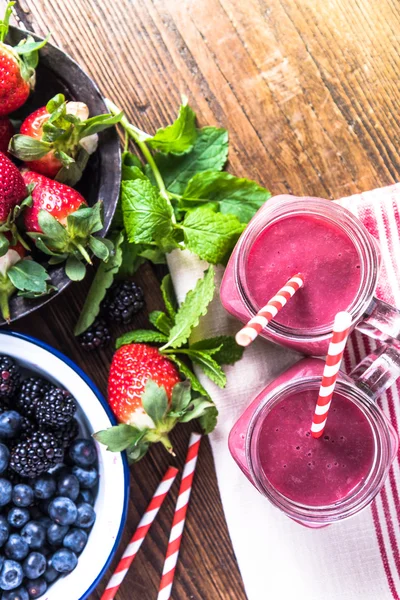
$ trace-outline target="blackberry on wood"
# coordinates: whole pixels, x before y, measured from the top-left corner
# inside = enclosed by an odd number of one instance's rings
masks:
[[[52,433],[37,431],[28,438],[18,444],[12,449],[11,454],[9,467],[14,471],[23,477],[36,477],[45,472],[54,465],[63,461],[64,455],[64,451]]]
[[[19,367],[11,357],[3,355],[4,356],[0,356],[0,398],[8,400],[14,395],[19,385],[21,376],[20,369]]]
[[[72,419],[68,424],[61,428],[58,428],[53,431],[52,432],[55,437],[58,441],[60,446],[61,446],[65,449],[75,440],[79,433],[79,425],[76,419]]]
[[[97,349],[102,348],[108,345],[111,339],[110,333],[108,328],[104,319],[99,318],[94,321],[93,325],[86,330],[83,334],[79,336],[79,342],[83,349],[88,351],[92,351]]]
[[[115,282],[110,289],[103,304],[104,315],[112,321],[119,323],[127,324],[131,322],[133,315],[139,312],[144,306],[144,295],[142,289],[132,281]]]
[[[39,377],[31,377],[24,380],[18,393],[16,399],[16,406],[26,417],[30,417],[34,416],[37,403],[41,400],[46,392],[51,388],[51,384],[47,381]]]
[[[41,401],[38,402],[35,413],[36,419],[40,426],[45,427],[52,427],[56,428],[65,426],[71,420],[75,413],[77,407],[76,402],[72,395],[66,390],[54,387],[47,391]]]

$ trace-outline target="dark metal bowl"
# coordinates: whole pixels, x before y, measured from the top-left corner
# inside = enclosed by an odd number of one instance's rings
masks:
[[[48,42],[40,52],[40,61],[36,73],[37,77],[35,90],[25,105],[11,116],[16,119],[23,119],[37,108],[46,105],[47,101],[58,93],[63,93],[67,99],[81,101],[88,105],[91,116],[108,112],[102,96],[97,86],[75,61],[62,51]],[[81,180],[76,187],[90,205],[94,205],[98,200],[102,200],[104,207],[104,228],[98,235],[105,236],[110,226],[118,200],[121,176],[121,155],[119,137],[114,127],[99,134],[99,147],[90,159]],[[63,266],[48,268],[51,278],[58,291],[48,296],[34,300],[25,299],[15,296],[10,301],[11,320],[14,321],[32,312],[50,301],[71,283],[65,274]],[[14,46],[27,35],[27,32],[11,26],[6,42]],[[0,315],[0,324],[4,323]],[[38,40],[38,36],[31,34]]]

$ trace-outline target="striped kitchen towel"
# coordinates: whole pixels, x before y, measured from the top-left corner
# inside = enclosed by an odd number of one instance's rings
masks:
[[[321,530],[311,530],[294,523],[269,504],[253,487],[243,475],[229,454],[227,440],[231,427],[252,399],[279,373],[300,358],[297,354],[259,339],[248,348],[242,361],[227,368],[228,384],[224,390],[217,388],[198,371],[199,377],[217,403],[220,413],[218,427],[210,437],[222,501],[231,537],[249,600],[400,600],[400,453],[394,463],[385,487],[371,506],[352,519]],[[352,196],[338,201],[361,219],[373,236],[378,240],[382,253],[382,269],[376,296],[400,308],[400,184]],[[207,265],[187,252],[175,251],[169,258],[169,264],[179,301],[183,299],[186,293],[202,275]],[[232,334],[238,330],[238,322],[224,311],[216,297],[212,306],[197,332],[198,337],[227,333]],[[348,344],[344,364],[348,371],[374,348],[374,342],[356,332]],[[380,404],[398,431],[400,424],[400,382],[380,398]],[[220,282],[223,271],[220,267],[216,272]]]

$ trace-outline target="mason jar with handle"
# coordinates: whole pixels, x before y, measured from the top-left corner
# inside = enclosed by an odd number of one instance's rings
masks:
[[[374,297],[380,269],[380,252],[376,241],[357,217],[336,203],[318,198],[303,198],[288,196],[277,196],[266,203],[253,218],[239,240],[227,266],[221,286],[221,300],[226,310],[236,317],[243,323],[247,323],[293,275],[300,272],[304,276],[305,284],[267,326],[260,332],[263,337],[307,355],[321,356],[326,354],[331,334],[335,314],[340,311],[348,311],[352,316],[353,327],[380,341],[400,341],[400,313],[397,309]]]
[[[243,472],[261,494],[289,517],[305,526],[319,528],[353,516],[370,504],[383,486],[398,449],[398,434],[375,401],[400,375],[400,350],[388,344],[365,359],[348,376],[340,370],[328,416],[327,425],[321,438],[313,439],[310,429],[325,362],[317,358],[305,358],[283,373],[262,391],[233,426],[229,438],[229,450]]]

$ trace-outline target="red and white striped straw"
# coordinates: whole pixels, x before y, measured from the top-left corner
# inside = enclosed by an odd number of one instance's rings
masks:
[[[318,438],[322,435],[327,422],[327,418],[340,366],[351,325],[351,315],[347,312],[338,312],[334,321],[332,337],[329,347],[324,369],[318,398],[311,427],[311,433],[314,438]]]
[[[139,523],[137,528],[119,563],[100,600],[113,600],[132,563],[152,524],[178,473],[178,469],[170,466],[167,471],[156,490],[151,501]]]
[[[264,307],[260,309],[257,313],[236,335],[236,340],[237,344],[245,347],[251,344],[260,333],[285,305],[290,298],[304,285],[304,276],[299,273],[291,278],[269,301]]]
[[[192,433],[190,440],[181,482],[171,531],[161,580],[157,600],[169,600],[171,596],[171,592],[180,548],[192,486],[197,460],[202,435]]]

